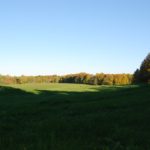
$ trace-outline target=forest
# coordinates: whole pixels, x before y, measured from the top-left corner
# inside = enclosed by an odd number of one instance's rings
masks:
[[[7,76],[0,75],[0,84],[16,84],[35,83],[76,83],[81,84],[100,85],[125,85],[134,84],[145,83],[149,83],[150,79],[150,54],[148,54],[141,64],[140,68],[136,70],[134,74],[110,74],[98,73],[94,75],[92,74],[84,73],[70,74],[62,76],[55,75],[37,76],[23,76],[25,75],[19,76],[11,76],[7,75]]]
[[[107,74],[99,73],[95,75],[90,74],[86,73],[79,73],[77,74],[70,74],[63,76],[54,75],[44,76],[22,76],[18,77],[8,76],[10,75],[5,76],[1,75],[0,78],[0,83],[3,84],[17,84],[34,83],[76,83],[83,84],[100,85],[124,85],[131,84],[132,82],[132,75],[130,74]]]

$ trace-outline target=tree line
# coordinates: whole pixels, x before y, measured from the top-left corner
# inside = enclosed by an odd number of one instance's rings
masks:
[[[70,74],[62,76],[55,75],[43,76],[21,76],[17,77],[9,76],[0,76],[0,84],[17,84],[34,83],[74,83],[83,84],[100,85],[125,85],[130,84],[132,83],[133,75],[129,74],[110,74],[98,73],[95,75],[90,74],[86,73],[79,73],[77,74]]]
[[[39,76],[23,76],[23,75],[18,77],[14,76],[10,76],[8,75],[6,76],[0,75],[0,84],[16,84],[35,83],[75,83],[82,84],[101,85],[122,85],[137,84],[150,83],[150,52],[141,64],[140,68],[139,68],[135,71],[133,75],[131,74],[110,74],[98,73],[94,75],[92,74],[84,73],[70,74],[62,76],[55,75]]]

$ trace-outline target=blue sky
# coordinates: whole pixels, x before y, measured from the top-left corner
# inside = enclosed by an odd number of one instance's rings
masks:
[[[150,0],[12,0],[8,0],[6,1],[0,1],[0,74],[21,75],[27,75],[62,74],[82,72],[97,73],[95,72],[114,73],[133,73],[135,69],[139,66],[141,62],[150,51]]]

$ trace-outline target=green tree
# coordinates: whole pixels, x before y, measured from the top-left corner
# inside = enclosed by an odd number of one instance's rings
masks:
[[[140,70],[138,69],[134,72],[133,77],[133,83],[139,83],[140,81]]]
[[[150,53],[149,53],[142,63],[140,67],[140,70],[137,72],[136,70],[134,77],[138,77],[134,80],[139,80],[137,81],[144,83],[148,83],[150,80]]]

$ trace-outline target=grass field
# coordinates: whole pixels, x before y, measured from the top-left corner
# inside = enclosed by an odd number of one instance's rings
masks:
[[[73,84],[25,84],[21,85],[0,86],[0,150],[150,150],[150,86],[125,86],[124,87],[118,86],[96,86]]]

